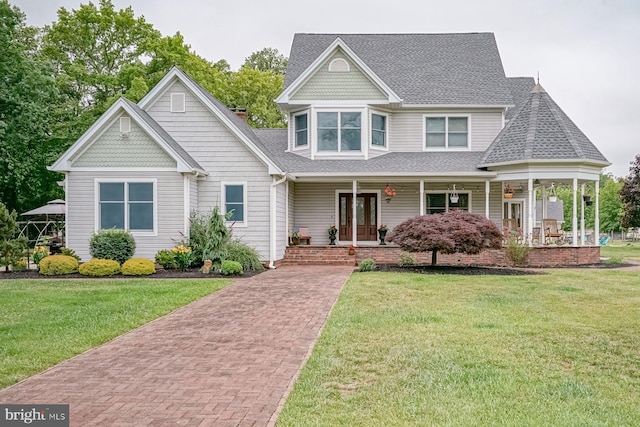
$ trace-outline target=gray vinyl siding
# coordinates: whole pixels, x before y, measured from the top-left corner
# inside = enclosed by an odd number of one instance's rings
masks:
[[[293,222],[289,223],[291,227],[308,227],[312,239],[310,244],[317,245],[329,245],[329,240],[327,231],[330,226],[339,222],[335,215],[335,188],[351,188],[351,182],[342,184],[326,184],[296,183],[294,191],[295,205],[295,213]]]
[[[282,259],[288,242],[288,231],[286,225],[286,187],[285,183],[281,183],[276,188],[276,241],[276,250],[275,259]]]
[[[209,175],[198,182],[197,212],[208,214],[215,206],[221,206],[221,182],[246,183],[247,187],[246,216],[246,228],[238,225],[233,228],[233,235],[259,251],[262,260],[269,259],[269,189],[271,182],[267,167],[202,104],[186,87],[176,81],[156,102],[147,109],[148,113],[207,171]],[[170,93],[185,93],[186,113],[170,113]]]
[[[329,57],[318,69],[291,97],[292,100],[379,100],[383,101],[387,98],[381,90],[338,48],[338,51]],[[349,64],[350,72],[329,72],[329,65],[335,58],[342,58]]]
[[[72,160],[73,167],[176,167],[176,161],[167,154],[138,124],[131,120],[131,133],[122,134],[120,130],[119,117],[128,117],[126,114],[116,118],[102,135],[86,150],[80,153],[78,157]]]
[[[95,179],[121,179],[125,181],[129,179],[157,179],[157,236],[134,236],[136,243],[135,257],[154,259],[156,252],[161,249],[171,249],[182,237],[179,233],[184,227],[183,191],[184,187],[183,176],[176,172],[149,172],[94,172],[76,171],[68,173],[67,202],[68,211],[67,222],[67,246],[75,250],[84,262],[90,259],[89,248],[89,240],[95,229],[95,210],[96,204]]]
[[[457,110],[427,110],[415,111],[395,111],[391,114],[389,119],[390,123],[389,128],[393,130],[389,137],[389,146],[391,151],[407,152],[423,150],[424,136],[423,118],[424,114],[458,114],[469,115],[471,119],[471,150],[476,151],[484,151],[493,141],[502,128],[502,115],[501,110],[492,110],[468,112]]]
[[[198,183],[197,179],[189,178],[189,202],[190,200],[189,212],[197,212],[198,208]]]

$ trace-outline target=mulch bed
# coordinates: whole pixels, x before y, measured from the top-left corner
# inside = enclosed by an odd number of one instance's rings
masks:
[[[255,276],[261,272],[249,271],[244,272],[242,276],[224,276],[219,273],[204,274],[198,269],[189,269],[185,271],[181,271],[174,269],[166,270],[162,269],[158,269],[155,274],[144,276],[124,276],[120,274],[115,276],[94,278],[95,277],[85,276],[78,273],[56,276],[48,276],[40,275],[36,270],[32,270],[4,272],[0,272],[0,279],[102,279],[106,278],[115,279],[134,279],[138,278],[151,279],[202,279],[225,278],[243,278]]]
[[[415,273],[424,274],[444,274],[467,275],[531,275],[544,274],[543,272],[536,270],[520,268],[498,267],[464,266],[456,266],[438,265],[434,266],[428,265],[406,266],[394,265],[378,265],[375,271],[390,272]]]

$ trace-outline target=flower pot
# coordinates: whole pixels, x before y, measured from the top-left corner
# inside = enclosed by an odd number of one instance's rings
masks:
[[[336,237],[334,236],[330,236],[329,239],[330,239],[330,243],[328,244],[332,245],[336,245],[335,240],[336,242]]]
[[[353,248],[349,248],[349,255],[355,255],[355,249]]]
[[[505,199],[511,199],[513,196],[513,194],[511,193],[505,193],[504,196]]]
[[[450,196],[450,202],[453,203],[458,203],[459,197],[460,196]]]
[[[379,233],[380,245],[386,245],[385,239],[387,232],[387,230],[379,230],[378,233]]]
[[[557,202],[557,196],[549,196],[548,199],[548,201],[553,203]]]

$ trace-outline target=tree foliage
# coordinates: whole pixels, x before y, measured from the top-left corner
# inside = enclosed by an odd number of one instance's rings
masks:
[[[16,209],[21,212],[28,209],[34,205],[43,203],[60,193],[55,181],[60,177],[48,172],[46,168],[61,152],[50,142],[51,120],[49,109],[56,100],[56,90],[50,77],[51,71],[46,63],[34,57],[33,51],[34,47],[33,38],[36,30],[25,25],[25,16],[16,8],[11,6],[6,0],[1,0],[0,5],[0,75],[0,198],[10,210]]]
[[[404,250],[410,252],[432,252],[432,265],[436,265],[438,252],[449,254],[456,253],[476,254],[485,249],[493,248],[497,249],[502,247],[502,234],[498,227],[491,221],[483,216],[460,210],[452,210],[445,213],[419,216],[406,220],[394,228],[387,236],[387,240],[397,244]]]
[[[0,202],[0,266],[5,266],[5,271],[8,271],[8,267],[21,258],[26,247],[26,239],[16,238],[18,231],[16,220],[17,214],[15,210],[10,213],[4,204]]]
[[[260,71],[264,71],[284,76],[288,62],[287,57],[282,54],[275,48],[263,48],[263,49],[255,52],[245,59],[243,67],[249,68]]]
[[[622,218],[621,223],[624,228],[636,227],[640,227],[640,153],[635,158],[634,162],[632,162],[629,170],[629,174],[625,179],[620,194],[623,205],[624,212]]]

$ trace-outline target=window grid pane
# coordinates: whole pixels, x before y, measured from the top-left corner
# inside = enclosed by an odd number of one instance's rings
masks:
[[[145,202],[131,202],[129,205],[129,230],[148,231],[153,231],[153,203]]]
[[[378,114],[372,114],[372,125],[371,141],[372,145],[384,147],[386,146],[386,116],[376,115]]]
[[[244,222],[244,185],[225,185],[225,212],[230,214],[228,221]]]
[[[302,114],[304,115],[295,116],[295,147],[303,146],[308,144],[308,118],[307,114]]]

